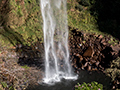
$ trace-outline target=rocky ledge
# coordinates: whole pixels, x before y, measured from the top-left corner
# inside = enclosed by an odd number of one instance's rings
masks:
[[[114,73],[114,75],[112,75],[110,74],[112,71],[108,69],[111,68],[112,62],[118,61],[119,63],[117,64],[120,64],[120,63],[118,60],[114,60],[120,57],[120,41],[118,40],[116,40],[110,36],[106,35],[102,36],[104,35],[88,34],[86,34],[86,33],[75,30],[74,29],[71,33],[71,37],[69,37],[69,41],[70,53],[72,65],[75,69],[75,70],[78,74],[80,70],[97,71],[97,70],[102,71],[102,72],[107,74],[108,75],[112,78],[114,77],[112,87],[113,89],[120,88],[120,87],[117,87],[120,85],[120,78],[120,73],[115,72]],[[120,69],[119,65],[117,68],[114,64],[114,66],[115,67],[111,69],[114,71],[114,69]],[[116,73],[117,73],[116,77],[114,76]],[[117,78],[119,78],[119,79],[115,80]]]

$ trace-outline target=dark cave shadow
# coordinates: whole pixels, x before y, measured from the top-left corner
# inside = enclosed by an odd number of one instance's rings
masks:
[[[43,51],[44,53],[44,48],[43,43],[40,43],[39,41],[37,42],[33,45],[29,46],[25,46],[23,45],[20,47],[16,48],[16,52],[17,52],[19,57],[18,62],[18,64],[22,66],[26,65],[30,67],[36,67],[42,70],[44,70],[44,55]]]
[[[94,3],[92,8],[90,9],[91,13],[91,15],[95,16],[93,17],[98,17],[96,18],[99,30],[106,33],[110,34],[116,38],[120,40],[120,35],[119,37],[120,33],[120,12],[119,14],[120,10],[120,0],[114,0],[116,1],[108,0],[95,0],[95,3]],[[94,0],[90,0],[92,1]]]

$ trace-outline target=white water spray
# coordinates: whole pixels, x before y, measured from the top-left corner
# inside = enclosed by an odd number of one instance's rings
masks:
[[[62,78],[69,79],[76,79],[77,77],[73,75],[71,66],[69,60],[68,40],[68,33],[67,18],[66,1],[68,0],[41,0],[41,8],[43,20],[43,24],[44,38],[45,58],[45,73],[44,82],[50,84],[54,83],[55,82],[59,82]]]

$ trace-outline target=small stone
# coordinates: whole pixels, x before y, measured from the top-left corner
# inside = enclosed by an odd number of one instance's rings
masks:
[[[92,64],[97,62],[94,60],[90,60],[90,61]]]
[[[115,89],[115,86],[113,86],[112,89]]]
[[[105,42],[101,44],[106,45],[108,44]]]
[[[71,46],[74,48],[75,48],[75,45]]]
[[[83,57],[80,57],[80,63],[83,59]]]
[[[83,57],[79,54],[76,54],[76,53],[74,54],[80,58],[81,57]]]
[[[98,56],[94,55],[96,56],[92,56],[94,57],[91,59],[96,60],[97,60]]]
[[[98,61],[95,63],[97,67],[98,67],[98,66],[100,62]]]
[[[79,47],[81,46],[77,45],[78,48],[81,48]]]
[[[84,70],[84,67],[82,65],[81,69]]]
[[[91,71],[91,67],[92,66],[88,65],[88,71]]]
[[[84,52],[83,56],[86,57],[93,57],[94,52],[91,46],[89,46],[87,50]]]
[[[93,71],[97,71],[97,68],[92,68]]]
[[[99,40],[100,39],[104,37],[101,35],[98,36]]]
[[[101,43],[104,43],[105,41],[105,39],[103,39],[102,38]]]
[[[87,61],[84,66],[85,67],[87,67],[88,63]]]
[[[96,37],[98,37],[98,35],[93,35]]]

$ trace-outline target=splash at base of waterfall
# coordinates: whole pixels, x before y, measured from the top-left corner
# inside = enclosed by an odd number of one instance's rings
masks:
[[[61,82],[62,79],[71,80],[75,80],[79,77],[77,75],[75,76],[66,76],[64,75],[60,76],[57,74],[56,73],[55,77],[48,78],[44,78],[43,81],[43,83],[50,84],[48,85],[53,85],[57,82]]]
[[[41,0],[41,9],[43,20],[43,24],[44,40],[45,58],[45,73],[44,77],[43,82],[50,84],[61,81],[62,78],[67,79],[75,79],[78,77],[74,75],[72,68],[69,61],[69,57],[68,42],[68,32],[67,17],[67,13],[66,4],[67,0]]]

